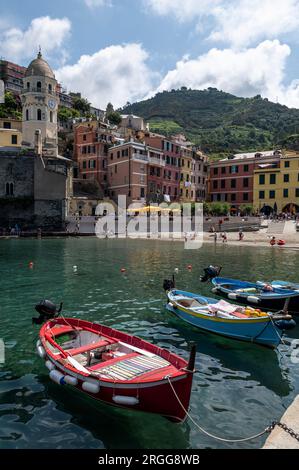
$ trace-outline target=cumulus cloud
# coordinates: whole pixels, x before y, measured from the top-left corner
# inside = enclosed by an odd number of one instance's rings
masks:
[[[205,89],[209,87],[215,87],[221,90],[240,96],[248,97],[261,94],[273,101],[279,101],[290,106],[299,106],[299,81],[294,81],[288,86],[283,85],[286,61],[292,51],[289,46],[276,40],[271,41],[267,40],[254,47],[240,51],[231,49],[219,49],[215,48],[195,59],[191,59],[187,56],[177,63],[175,69],[168,72],[159,85],[160,86],[147,96],[153,96],[155,93],[178,88],[185,86],[194,89]]]
[[[116,45],[108,47],[97,52],[92,55],[82,55],[76,64],[64,66],[56,71],[56,75],[59,81],[71,91],[80,91],[94,106],[105,108],[109,100],[117,107],[124,105],[128,101],[134,101],[139,99],[146,95],[152,87],[152,80],[154,75],[148,67],[146,63],[148,55],[141,45],[132,43],[134,44]]]
[[[294,31],[299,27],[299,0],[188,0],[144,0],[145,4],[155,13],[159,15],[171,15],[180,21],[189,21],[197,20],[197,26],[199,26],[203,18],[211,17],[205,23],[206,27],[210,28],[209,40],[219,41],[228,43],[235,47],[245,47],[255,43],[263,39],[273,39]]]
[[[71,24],[68,18],[57,19],[53,19],[48,16],[32,19],[28,29],[24,30],[14,27],[0,31],[0,55],[5,57],[13,61],[24,63],[24,59],[32,58],[40,45],[45,56],[51,57],[51,53],[55,53],[55,58],[57,58],[57,50],[60,50],[62,57],[65,53],[62,47],[71,29]]]
[[[265,38],[269,39],[276,38],[296,30],[299,25],[299,0],[240,0],[222,4],[214,9],[213,13],[216,23],[215,30],[211,32],[210,39],[217,41],[224,41],[229,43],[236,47],[243,47]]]

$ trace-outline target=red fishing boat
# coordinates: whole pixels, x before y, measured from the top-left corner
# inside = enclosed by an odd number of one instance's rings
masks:
[[[189,362],[178,356],[168,351],[139,338],[111,328],[106,326],[78,319],[66,318],[52,318],[43,325],[40,331],[40,338],[37,344],[38,355],[45,360],[45,365],[49,370],[50,378],[57,384],[71,386],[96,399],[115,406],[159,414],[175,422],[183,421],[189,407],[195,358],[195,345],[191,351]]]

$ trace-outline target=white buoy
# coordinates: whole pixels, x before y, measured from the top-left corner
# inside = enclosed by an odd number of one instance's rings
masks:
[[[74,265],[73,268],[73,272],[76,273],[78,272],[78,266]]]
[[[64,375],[60,372],[57,370],[52,370],[49,375],[52,381],[59,385],[63,385],[64,384],[63,379],[64,379]]]
[[[247,301],[251,303],[258,304],[260,300],[258,297],[254,296],[248,296],[247,299]]]
[[[47,367],[49,371],[51,371],[55,369],[55,365],[50,361],[49,360],[45,362],[45,366]]]
[[[135,397],[124,396],[120,396],[116,395],[114,397],[113,395],[113,400],[116,404],[123,405],[133,406],[139,404],[139,399]]]
[[[237,294],[231,293],[229,293],[228,296],[228,298],[232,300],[236,300],[237,298]]]
[[[40,358],[43,358],[41,359],[45,358],[46,354],[45,350],[41,344],[40,343],[37,347],[37,352]]]
[[[78,385],[78,379],[75,377],[71,377],[73,376],[66,375],[63,380],[64,380],[64,381],[67,385],[76,386]]]
[[[100,386],[99,382],[94,381],[92,382],[83,382],[82,387],[83,390],[89,393],[96,394],[98,394],[100,391]]]
[[[175,268],[174,271],[177,275],[179,273],[179,269],[177,268]]]

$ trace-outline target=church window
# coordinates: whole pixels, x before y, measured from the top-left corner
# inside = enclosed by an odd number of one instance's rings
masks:
[[[37,91],[41,91],[41,82],[39,82],[41,81],[37,82]]]
[[[37,120],[41,121],[42,120],[42,116],[41,109],[38,109],[37,112]]]
[[[51,95],[52,92],[52,86],[50,83],[48,86],[48,90]]]
[[[12,183],[7,182],[6,185],[6,196],[13,196],[14,194],[14,184]]]
[[[26,121],[29,121],[29,111],[27,108],[26,113]]]
[[[30,82],[27,82],[27,90],[30,90]]]
[[[54,112],[50,111],[50,122],[53,123],[53,113]]]

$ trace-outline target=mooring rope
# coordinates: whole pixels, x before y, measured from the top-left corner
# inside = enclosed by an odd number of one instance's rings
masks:
[[[250,437],[241,439],[227,439],[216,436],[203,429],[202,427],[198,425],[189,413],[185,408],[177,394],[171,382],[170,377],[166,377],[174,394],[178,402],[182,408],[186,415],[199,431],[208,436],[216,440],[229,443],[239,443],[248,441],[256,439],[262,436],[267,433],[271,432],[273,426],[269,426],[259,433]]]

